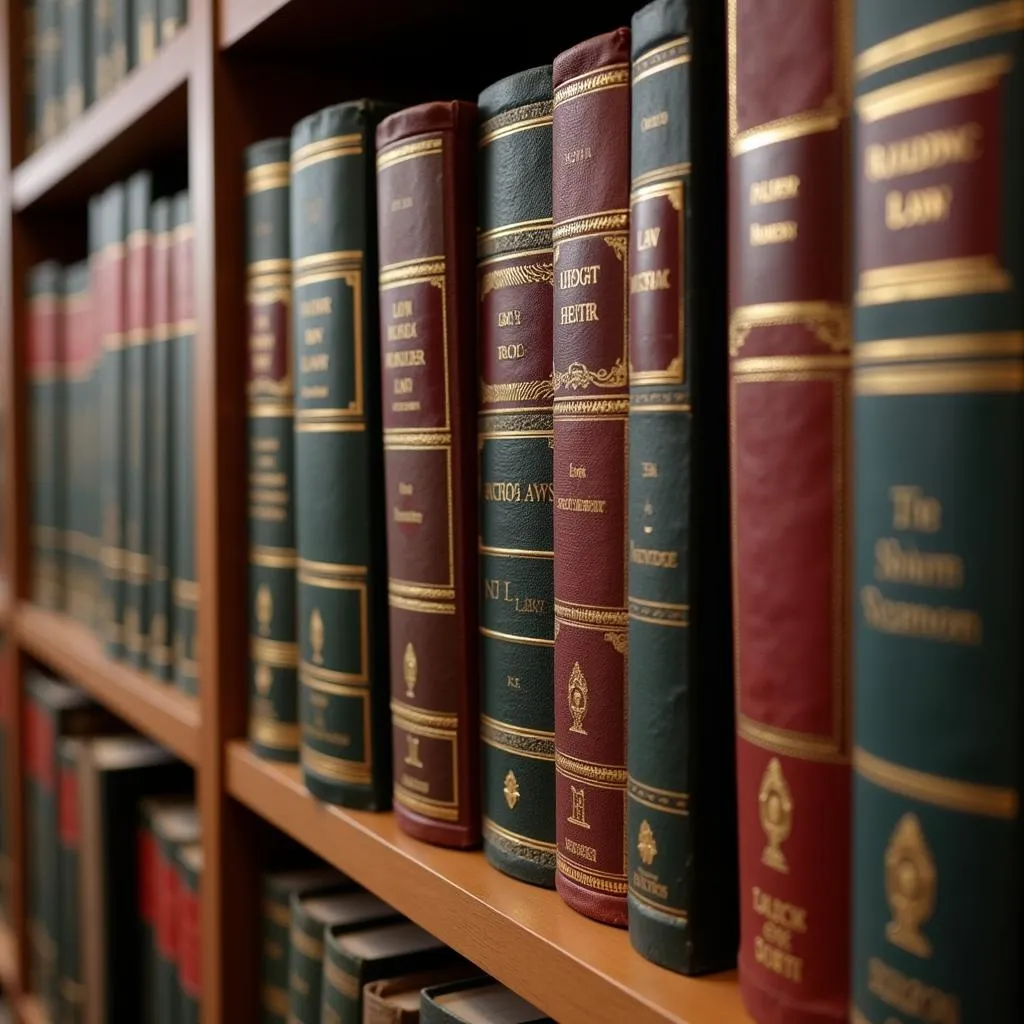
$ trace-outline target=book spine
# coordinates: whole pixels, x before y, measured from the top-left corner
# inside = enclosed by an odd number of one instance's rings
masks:
[[[194,438],[194,412],[193,399],[194,379],[193,356],[195,329],[195,280],[193,260],[193,230],[188,193],[181,193],[174,199],[172,259],[172,314],[174,320],[172,354],[173,517],[172,547],[174,564],[172,589],[174,606],[173,623],[174,678],[176,685],[187,693],[194,694],[198,691],[198,613],[200,592],[196,569]]]
[[[377,128],[377,152],[383,426],[390,632],[390,664],[394,786],[393,795],[399,827],[420,840],[458,847],[476,846],[480,838],[478,634],[477,547],[475,396],[478,386],[474,330],[474,258],[476,106],[435,102],[394,114]]]
[[[1020,4],[956,2],[907,10],[868,0],[856,6],[854,208],[858,229],[854,254],[854,664],[855,711],[852,976],[851,1021],[1015,1019],[1024,998],[1019,964],[1024,947],[1020,916],[1022,767],[1020,762],[1024,482],[1014,454],[1024,440],[1024,315],[1019,282],[1024,274],[1021,121],[1024,111],[1024,12]]]
[[[552,309],[551,176],[552,136],[551,68],[535,68],[498,83],[480,95],[478,272],[480,396],[479,439],[480,469],[480,646],[483,821],[484,850],[489,861],[505,873],[535,884],[554,887],[555,861],[553,536]]]
[[[289,1024],[320,1024],[324,951],[323,938],[324,928],[322,924],[308,917],[304,912],[298,899],[293,897],[291,901],[291,920],[289,938]]]
[[[180,880],[176,863],[176,844],[158,836],[156,867],[156,968],[155,1003],[157,1024],[180,1024],[182,1000],[178,974],[179,929],[181,925],[181,905]]]
[[[23,42],[24,64],[23,96],[25,125],[25,154],[30,154],[38,148],[40,123],[38,119],[37,104],[37,69],[38,65],[37,10],[37,0],[25,0],[23,11]]]
[[[690,975],[735,965],[737,907],[734,728],[731,669],[727,465],[726,353],[723,346],[706,346],[697,340],[724,335],[726,260],[721,228],[725,218],[725,112],[721,81],[725,21],[688,0],[656,0],[633,15],[632,119],[630,223],[629,606],[628,796],[629,924],[631,944],[650,960]]]
[[[554,245],[554,493],[555,697],[557,890],[573,909],[606,923],[626,926],[625,794],[626,790],[625,707],[627,660],[626,558],[626,479],[628,394],[627,263],[629,212],[630,34],[624,28],[585,42],[557,57],[554,67],[553,183]]]
[[[90,71],[93,83],[93,97],[98,100],[108,93],[112,85],[113,0],[93,0],[92,17],[92,39]]]
[[[157,938],[158,919],[157,915],[158,853],[156,838],[148,821],[144,816],[140,821],[137,834],[138,894],[138,910],[142,947],[140,961],[141,965],[140,988],[143,998],[143,1024],[156,1024],[158,1017],[157,992],[158,981]]]
[[[262,953],[261,990],[262,1024],[287,1024],[289,1009],[289,933],[291,921],[288,896],[281,898],[265,886],[262,907]]]
[[[284,761],[298,761],[298,656],[296,606],[296,574],[292,363],[290,339],[291,275],[289,224],[289,143],[285,138],[256,144],[246,154],[247,299],[249,319],[248,418],[249,541],[250,687],[249,737],[255,751],[263,757]]]
[[[52,1020],[56,1017],[59,1002],[58,945],[61,924],[59,838],[59,767],[56,742],[59,729],[56,713],[44,704],[40,704],[36,721],[38,732],[37,738],[39,797],[39,842],[34,855],[42,864],[39,877],[40,887],[41,929],[40,942],[42,957],[41,985],[38,991]]]
[[[133,19],[133,31],[138,65],[146,64],[154,58],[159,44],[159,35],[160,31],[158,21],[157,0],[134,0]]]
[[[79,825],[78,770],[77,760],[72,750],[62,749],[59,755],[59,852],[60,924],[58,936],[59,1005],[58,1018],[59,1024],[79,1024],[84,1018],[84,990],[80,939],[82,932],[79,887],[80,832]]]
[[[133,10],[137,0],[112,0],[110,58],[110,87],[120,82],[135,65],[136,50],[135,46],[136,38],[133,30]]]
[[[103,449],[104,431],[102,398],[104,345],[103,261],[104,198],[102,194],[91,196],[88,206],[88,257],[89,306],[86,330],[90,352],[90,366],[87,389],[87,414],[83,428],[82,448],[85,458],[82,469],[86,520],[88,524],[89,572],[88,592],[90,597],[89,624],[95,632],[102,635],[106,620],[103,545],[103,486],[105,466]]]
[[[839,1021],[848,1015],[849,868],[850,846],[848,561],[850,526],[847,502],[850,339],[847,261],[847,172],[850,4],[845,0],[767,6],[752,0],[738,0],[729,7],[729,212],[731,465],[741,930],[739,968],[742,999],[754,1020]]]
[[[64,109],[61,27],[61,0],[39,0],[37,14],[37,63],[38,75],[37,102],[41,117],[41,141],[50,141],[62,130]]]
[[[152,235],[150,230],[151,180],[148,173],[142,171],[127,182],[128,213],[125,274],[126,282],[124,349],[126,400],[125,474],[126,494],[125,517],[125,601],[124,640],[129,663],[140,670],[146,667],[148,646],[151,512],[148,506],[149,481],[148,476],[150,444],[149,418],[151,409],[149,390],[152,320],[150,267]]]
[[[169,42],[179,33],[186,23],[186,0],[157,0],[157,5],[159,24],[160,44],[165,45]]]
[[[328,937],[325,948],[323,972],[323,987],[320,1024],[362,1024],[363,1016],[362,1011],[363,961],[351,957]]]
[[[87,0],[63,0],[61,6],[63,107],[67,125],[82,114],[91,101],[92,82],[90,56],[91,19],[89,15]]]
[[[50,723],[38,699],[28,693],[25,704],[25,767],[27,835],[26,840],[26,865],[28,878],[27,923],[29,938],[28,979],[31,991],[43,995],[46,990],[47,966],[52,949],[47,933],[44,900],[45,885],[44,778],[48,764],[52,764],[47,744],[52,742]]]
[[[178,904],[178,979],[181,996],[178,1024],[201,1024],[201,961],[200,906],[201,873],[194,866],[179,862],[178,869],[179,879]]]
[[[171,419],[173,375],[172,368],[172,226],[170,200],[160,199],[153,204],[151,211],[152,240],[150,257],[152,298],[148,401],[149,463],[147,468],[149,528],[148,641],[148,665],[151,672],[161,681],[170,681],[174,672],[171,642],[174,615],[171,576],[172,554],[172,461],[174,437]]]

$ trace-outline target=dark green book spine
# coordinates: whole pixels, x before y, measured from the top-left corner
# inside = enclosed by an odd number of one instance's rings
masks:
[[[61,36],[61,0],[38,0],[37,15],[37,109],[39,113],[40,141],[44,142],[56,137],[63,125],[64,99],[62,84],[63,74]]]
[[[288,891],[280,892],[269,880],[264,882],[262,910],[262,953],[261,990],[262,1024],[287,1024],[289,1012],[289,939],[291,917]]]
[[[124,185],[118,184],[108,188],[104,198],[104,247],[102,255],[102,285],[97,297],[104,348],[101,375],[102,458],[104,600],[106,624],[106,650],[112,658],[121,658],[125,652],[125,537],[127,430],[125,346],[124,342],[126,205]]]
[[[201,944],[200,925],[202,858],[202,851],[200,846],[188,846],[179,851],[178,863],[179,881],[179,951],[178,973],[181,1001],[178,1024],[201,1024]]]
[[[303,908],[300,895],[292,895],[290,903],[291,913],[289,940],[289,1024],[320,1024],[324,951],[324,925],[306,914]]]
[[[41,984],[37,992],[43,1000],[51,1019],[55,1018],[58,1004],[58,937],[60,928],[59,877],[59,815],[56,742],[59,732],[57,714],[44,704],[39,707],[40,752],[39,825],[39,845],[34,855],[40,862],[40,892],[41,928],[40,943],[42,954]]]
[[[59,858],[60,920],[57,946],[59,981],[59,1003],[58,1024],[79,1024],[85,1018],[82,951],[81,947],[82,923],[82,909],[80,897],[79,779],[75,744],[61,743],[59,747]]]
[[[61,11],[64,115],[68,124],[81,115],[92,100],[93,78],[91,71],[92,50],[91,45],[92,26],[91,5],[89,0],[62,0]]]
[[[28,980],[30,990],[41,995],[45,989],[46,965],[50,948],[45,924],[43,894],[45,877],[43,852],[45,848],[43,803],[44,777],[48,762],[47,743],[52,741],[50,722],[38,698],[30,692],[26,693],[25,781],[26,813],[26,873],[28,877],[27,908],[27,928],[29,937]]]
[[[90,72],[93,84],[92,93],[94,99],[102,98],[109,92],[112,84],[113,5],[114,0],[93,0],[92,17],[91,57]]]
[[[291,329],[291,265],[289,255],[289,140],[279,137],[254,144],[245,153],[247,296],[249,318],[248,419],[248,477],[250,653],[249,660],[250,709],[248,738],[259,755],[279,761],[297,761],[299,752],[295,533]]]
[[[136,64],[136,39],[133,29],[133,10],[138,0],[112,0],[110,63],[111,69],[111,87],[121,81]]]
[[[297,509],[301,754],[305,785],[320,799],[357,808],[384,809],[390,804],[391,776],[386,587],[380,396],[374,153],[376,123],[393,108],[368,100],[327,108],[297,123],[291,136],[291,232],[295,401],[295,493],[301,496]]]
[[[155,998],[156,1024],[181,1024],[182,997],[178,974],[180,880],[177,868],[177,851],[180,844],[157,834],[157,873],[158,899],[156,944],[157,948]]]
[[[174,320],[172,347],[173,521],[172,533],[174,614],[173,619],[174,680],[177,686],[189,694],[198,693],[198,611],[200,595],[196,569],[194,445],[194,378],[193,355],[195,328],[194,308],[193,229],[188,192],[182,192],[173,199],[172,312]]]
[[[480,314],[480,573],[481,577],[480,644],[483,756],[483,839],[486,858],[503,872],[532,883],[553,888],[555,867],[553,531],[552,314],[552,68],[543,66],[504,79],[480,94],[480,205],[478,243]]]
[[[1024,171],[1024,15],[1017,5],[948,0],[922,6],[863,0],[856,6],[854,75],[855,143],[852,168],[857,246],[854,263],[854,686],[855,690],[852,1005],[854,1024],[891,1021],[992,1021],[1017,1019],[1024,1001],[1021,820],[1024,641],[1024,476],[1018,454],[1024,442],[1024,202],[1019,185]]]
[[[159,39],[160,45],[165,45],[176,36],[186,23],[186,0],[157,0],[157,8],[159,20]]]
[[[87,526],[89,557],[87,593],[90,597],[89,626],[102,635],[106,622],[103,547],[103,476],[105,465],[102,447],[104,441],[102,403],[104,359],[103,319],[105,315],[103,303],[103,234],[104,200],[103,195],[92,195],[88,205],[89,295],[88,333],[90,342],[90,369],[87,388],[87,412],[83,428],[82,449],[85,455],[83,466],[83,499]]]
[[[134,0],[132,30],[135,41],[136,64],[141,65],[146,64],[154,58],[159,44],[159,25],[158,21],[157,0]]]
[[[151,335],[149,361],[148,415],[150,442],[147,471],[149,524],[148,663],[150,671],[159,679],[169,682],[173,675],[172,637],[173,633],[173,610],[171,572],[172,559],[173,431],[171,419],[173,385],[171,299],[172,210],[170,199],[159,199],[153,203],[151,210]]]
[[[151,321],[151,243],[150,212],[152,197],[152,181],[149,172],[140,172],[129,179],[126,186],[128,210],[125,276],[126,283],[124,349],[127,428],[126,438],[125,579],[125,644],[128,662],[139,669],[146,668],[148,647],[151,513],[148,507],[151,397],[149,393]]]
[[[632,23],[632,103],[630,276],[629,551],[629,658],[627,828],[629,928],[631,944],[648,959],[682,973],[698,974],[734,965],[738,940],[737,869],[727,473],[726,348],[705,343],[725,334],[725,113],[717,83],[725,77],[723,12],[688,0],[656,0],[635,14]]]
[[[361,972],[362,962],[349,957],[336,943],[331,942],[329,935],[325,946],[320,1024],[362,1024],[362,986],[365,982]]]

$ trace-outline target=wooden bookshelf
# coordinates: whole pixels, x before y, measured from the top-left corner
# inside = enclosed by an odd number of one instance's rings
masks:
[[[18,1016],[21,1024],[51,1024],[50,1019],[42,1003],[37,997],[30,995],[25,995],[18,1000],[17,1007]]]
[[[19,989],[19,979],[16,952],[16,942],[14,934],[9,926],[5,923],[0,923],[0,984],[8,995],[16,994]]]

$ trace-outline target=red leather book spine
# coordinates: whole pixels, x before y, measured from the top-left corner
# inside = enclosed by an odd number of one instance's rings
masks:
[[[581,43],[554,60],[553,165],[554,320],[553,328],[554,434],[554,536],[557,890],[570,906],[596,920],[626,926],[627,867],[624,835],[626,790],[625,711],[627,663],[627,572],[626,489],[628,392],[627,269],[630,172],[630,33],[625,27]]]
[[[377,130],[377,161],[384,456],[389,580],[390,662],[395,812],[401,827],[414,837],[459,848],[478,844],[480,836],[479,753],[479,681],[477,677],[477,521],[476,496],[475,223],[476,106],[461,102],[437,102],[406,109],[382,121]]]
[[[848,144],[850,0],[729,0],[730,278],[731,453],[741,930],[739,965],[742,997],[757,1022],[805,1024],[845,1020],[848,1016],[850,808],[848,704],[849,684],[849,400],[850,342],[848,242]]]

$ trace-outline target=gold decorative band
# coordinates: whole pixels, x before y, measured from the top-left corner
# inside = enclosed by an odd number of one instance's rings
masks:
[[[624,628],[628,625],[628,614],[625,609],[567,603],[556,600],[554,611],[556,619],[572,624],[590,625],[603,627]]]
[[[654,900],[636,888],[631,883],[628,890],[630,899],[636,901],[661,913],[684,922],[688,921],[688,912],[682,909],[676,908]]]
[[[457,595],[453,587],[440,587],[389,579],[388,584],[389,593],[394,595],[432,600],[453,601]]]
[[[459,814],[458,806],[431,801],[412,793],[397,783],[393,786],[393,796],[394,802],[403,806],[414,812],[431,819],[449,822],[454,822],[458,820]]]
[[[632,62],[632,82],[634,86],[639,82],[655,74],[690,62],[690,40],[688,36],[682,36],[650,49]]]
[[[411,141],[389,145],[378,152],[376,162],[378,172],[399,163],[412,159],[431,156],[440,156],[443,151],[443,139],[440,135]]]
[[[627,884],[624,876],[619,880],[619,876],[609,877],[579,868],[558,852],[557,857],[557,867],[559,872],[573,882],[595,890],[613,895],[625,896],[627,892]]]
[[[456,605],[452,603],[445,603],[412,599],[389,594],[388,601],[389,606],[408,611],[431,614],[456,615]]]
[[[543,217],[514,222],[484,231],[477,231],[478,248],[486,243],[502,238],[536,231],[551,230],[553,223],[552,217]],[[498,259],[508,259],[512,254],[499,253],[494,256]]]
[[[288,1017],[290,1010],[290,995],[288,991],[280,987],[264,984],[262,988],[262,1006],[271,1013],[284,1019]]]
[[[290,182],[291,168],[289,162],[276,162],[261,165],[250,169],[246,172],[245,183],[246,193],[250,195],[274,189],[288,187]]]
[[[260,637],[250,637],[250,655],[253,661],[274,667],[291,668],[297,668],[299,659],[298,643],[293,642],[272,640]]]
[[[790,302],[767,303],[736,307],[730,316],[729,353],[734,356],[741,350],[751,330],[757,328],[790,325],[805,325],[814,332],[816,339],[826,345],[832,352],[840,352],[850,348],[851,326],[849,307],[843,304],[820,301],[795,301]]]
[[[298,558],[297,563],[298,570],[306,575],[341,579],[352,578],[365,579],[368,574],[368,568],[362,565],[323,562],[302,558]]]
[[[489,843],[503,853],[551,868],[555,867],[557,847],[555,843],[548,843],[515,833],[501,827],[485,815],[482,822],[484,837]]]
[[[252,545],[249,552],[249,563],[253,565],[267,568],[294,569],[297,565],[297,551],[293,548],[279,548],[257,545]]]
[[[637,598],[628,597],[628,614],[630,619],[656,625],[675,627],[687,627],[689,623],[689,605],[655,601]]]
[[[327,955],[324,961],[324,979],[331,986],[350,999],[357,1000],[360,995],[360,984],[358,979],[344,971]]]
[[[264,899],[262,906],[263,916],[274,924],[286,928],[290,928],[291,922],[290,908],[287,902],[278,902],[268,899]]]
[[[861,272],[855,302],[859,307],[976,294],[1000,293],[1012,290],[1013,282],[1010,273],[1000,266],[994,255],[928,261],[869,269]]]
[[[481,381],[480,390],[480,398],[483,405],[524,401],[539,401],[552,398],[554,393],[553,381],[551,377],[533,381],[519,381],[491,384]]]
[[[362,151],[363,137],[360,132],[334,136],[309,143],[292,152],[291,157],[291,170],[293,174],[314,163],[319,159],[330,158],[335,155],[341,155],[335,151],[346,150],[353,150]]]
[[[604,788],[623,789],[627,781],[627,771],[625,767],[597,764],[583,761],[556,750],[555,757],[556,770],[565,777]]]
[[[627,776],[627,790],[629,798],[635,802],[659,811],[675,815],[684,816],[688,815],[689,809],[689,794],[684,792],[669,790],[656,787],[641,783],[631,776]]]
[[[739,737],[765,750],[804,760],[827,763],[846,764],[850,760],[841,743],[834,738],[784,729],[759,723],[738,711],[736,730]]]
[[[1019,793],[1012,788],[978,784],[934,775],[892,763],[857,747],[854,751],[853,765],[859,776],[881,788],[905,797],[963,813],[1009,820],[1017,818],[1019,811]]]
[[[553,284],[553,264],[549,259],[532,263],[501,267],[487,271],[481,275],[479,285],[479,295],[481,302],[491,292],[513,287],[523,286],[531,284]]]
[[[307,273],[314,270],[323,270],[341,267],[352,268],[361,266],[364,259],[364,252],[360,250],[332,250],[294,258],[289,265],[290,271],[294,274]],[[266,261],[273,262],[276,267],[277,261]]]
[[[501,112],[482,122],[479,127],[479,145],[483,146],[507,134],[552,123],[553,101],[543,100]]]
[[[550,128],[553,123],[553,117],[549,114],[533,117],[494,131],[487,135],[480,138],[479,145],[483,147],[496,141],[521,132],[542,127]]]
[[[481,719],[481,738],[485,744],[504,751],[543,760],[555,760],[554,733],[538,730],[532,730],[505,724],[482,714]]]
[[[409,265],[390,268],[382,268],[379,277],[379,285],[386,286],[408,283],[420,279],[441,276],[445,275],[446,265],[444,257],[420,261]]]
[[[441,448],[450,446],[452,442],[452,436],[450,431],[442,429],[419,431],[414,428],[384,428],[383,433],[384,447],[397,449],[410,448],[436,447]]]
[[[491,629],[483,626],[479,626],[479,631],[482,636],[497,640],[532,646],[537,646],[554,647],[554,640],[550,638],[531,637],[508,633]]]
[[[629,87],[630,73],[629,65],[625,63],[611,65],[570,78],[554,90],[554,107],[586,95],[606,90]]]
[[[304,767],[314,774],[329,780],[360,785],[369,785],[372,780],[371,769],[369,765],[325,754],[304,743],[301,747],[301,761]]]
[[[778,355],[736,358],[731,361],[731,370],[734,376],[757,375],[768,373],[824,372],[846,370],[850,368],[851,360],[849,353],[828,354]]]
[[[1024,332],[981,332],[983,333],[922,336],[860,342],[855,346],[853,359],[856,367],[878,363],[934,361],[969,357],[976,358],[996,356],[1024,356]]]
[[[294,723],[284,723],[263,717],[254,715],[250,718],[249,727],[249,736],[251,740],[264,746],[276,749],[291,751],[297,750],[299,745],[299,726]]]
[[[176,604],[185,607],[197,608],[200,600],[200,586],[198,582],[181,579],[174,579],[172,585],[172,591]]]
[[[522,558],[532,558],[549,560],[553,559],[554,553],[550,550],[542,550],[498,547],[479,543],[478,548],[479,554],[497,557]]]
[[[854,392],[861,395],[900,395],[994,393],[1024,390],[1024,361],[1019,360],[972,361],[953,361],[931,364],[909,364],[858,368],[854,375]]]
[[[624,232],[628,230],[629,212],[627,208],[623,210],[611,210],[564,220],[553,227],[552,234],[553,243],[557,244],[572,239],[590,235]]]
[[[309,959],[320,960],[323,955],[323,944],[321,940],[311,937],[297,925],[293,924],[290,931],[290,941],[292,948]]]
[[[458,727],[458,714],[439,712],[420,709],[393,698],[390,702],[390,708],[393,716],[398,723],[417,725],[432,729],[456,732]]]

